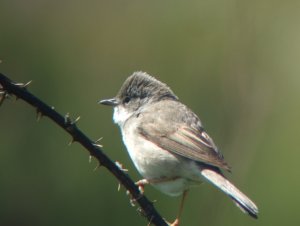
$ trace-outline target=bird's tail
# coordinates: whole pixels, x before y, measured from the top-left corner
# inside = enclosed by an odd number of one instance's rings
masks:
[[[213,170],[209,169],[202,169],[201,172],[202,176],[203,176],[210,182],[229,196],[242,211],[249,214],[252,217],[257,219],[258,217],[258,209],[254,202],[253,202],[244,194],[238,189],[221,174]]]

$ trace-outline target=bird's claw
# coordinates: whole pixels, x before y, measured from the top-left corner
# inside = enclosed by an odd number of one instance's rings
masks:
[[[175,220],[173,223],[169,223],[167,222],[169,226],[179,226],[179,219],[178,218],[176,219]]]
[[[149,181],[147,179],[143,179],[138,181],[134,184],[136,184],[138,186],[139,190],[141,193],[142,195],[144,193],[144,189],[145,185],[149,184]]]

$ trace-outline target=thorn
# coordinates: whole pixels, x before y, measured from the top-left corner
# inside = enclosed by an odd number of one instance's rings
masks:
[[[71,122],[69,113],[67,113],[64,118],[65,120],[65,124],[70,124]]]
[[[12,95],[6,91],[4,91],[4,94],[5,98],[9,99],[10,97],[11,99]]]
[[[43,115],[41,111],[37,108],[36,111],[37,116],[36,114],[37,123],[38,122],[39,122]]]
[[[119,192],[121,188],[121,183],[118,183],[118,187],[117,191]]]
[[[32,80],[30,81],[28,81],[28,82],[24,84],[25,83],[16,83],[13,85],[19,86],[21,88],[25,89],[31,84]]]
[[[146,215],[144,210],[140,207],[136,209],[138,210],[137,211],[141,216],[145,217],[148,215]],[[152,221],[153,217],[154,216],[152,216],[150,221],[148,224],[148,226],[152,225],[150,224],[152,223],[149,223]]]
[[[0,89],[1,90],[0,93],[0,106],[1,106],[5,99],[11,99],[12,95],[10,95],[7,91],[3,90]]]
[[[94,142],[97,143],[103,139],[103,137],[101,137]]]
[[[67,113],[64,118],[65,120],[65,124],[73,125],[77,123],[79,121],[80,117],[81,116],[77,117],[74,121],[71,120],[70,115],[71,114]]]
[[[80,119],[80,116],[78,116],[72,123],[72,124],[76,124]]]
[[[101,164],[99,162],[98,164],[94,169],[93,171],[95,171],[101,167]]]
[[[93,147],[94,146],[102,148],[103,146],[100,144],[93,143]]]
[[[131,206],[134,207],[135,207],[136,203],[135,205],[136,200],[131,198],[130,201]]]
[[[102,148],[104,146],[100,144],[99,145],[99,140],[100,142],[103,138],[104,137],[100,137],[100,138],[96,140],[93,144],[94,146]]]
[[[52,108],[50,109],[55,110],[55,107],[53,106],[50,107]]]
[[[128,169],[124,168],[122,164],[120,162],[116,161],[115,163],[118,168],[124,172],[128,172]]]
[[[152,224],[153,216],[151,216],[151,218],[147,226],[150,226]]]
[[[68,144],[68,146],[71,146],[75,141],[73,137],[72,139]]]
[[[89,163],[93,162],[92,161],[92,155],[89,155]]]
[[[23,88],[27,88],[27,86],[29,86],[32,82],[32,80],[28,81],[28,82],[24,84]]]

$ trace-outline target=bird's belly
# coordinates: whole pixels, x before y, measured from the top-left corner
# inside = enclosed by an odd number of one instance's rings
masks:
[[[188,169],[189,165],[182,157],[173,154],[159,147],[153,143],[143,138],[138,135],[133,136],[133,134],[123,134],[123,139],[126,146],[129,154],[135,166],[139,172],[145,179],[149,180],[152,185],[162,192],[169,195],[174,196],[180,195],[184,190],[188,189],[191,185],[196,184],[194,180],[187,179],[186,177],[182,177]]]

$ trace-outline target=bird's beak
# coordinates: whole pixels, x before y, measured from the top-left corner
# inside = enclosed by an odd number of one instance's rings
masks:
[[[97,103],[110,106],[116,106],[120,103],[116,100],[118,99],[113,98],[111,99],[110,99],[101,100]]]

